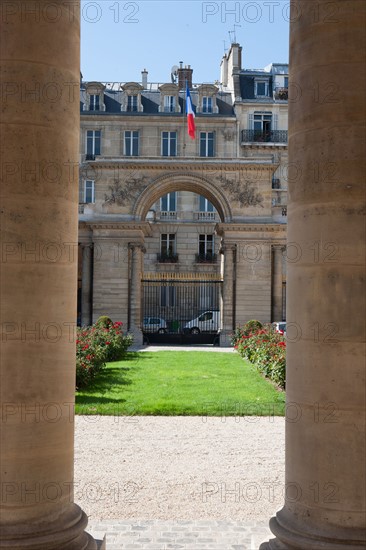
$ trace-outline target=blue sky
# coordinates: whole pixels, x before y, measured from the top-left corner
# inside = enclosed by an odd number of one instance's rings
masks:
[[[160,1],[81,0],[81,70],[86,81],[97,80],[105,82],[120,81],[140,81],[142,68],[148,69],[150,82],[166,82],[170,80],[170,69],[180,61],[193,67],[193,82],[212,82],[220,77],[220,60],[234,38],[243,48],[243,68],[262,68],[272,62],[288,63],[289,21],[289,0],[266,0],[231,2],[170,0]]]

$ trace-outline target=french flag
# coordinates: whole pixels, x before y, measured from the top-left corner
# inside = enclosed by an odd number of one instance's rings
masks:
[[[195,122],[194,120],[195,116],[192,105],[192,102],[188,85],[188,83],[187,82],[186,89],[186,112],[187,116],[188,134],[192,139],[195,139]]]

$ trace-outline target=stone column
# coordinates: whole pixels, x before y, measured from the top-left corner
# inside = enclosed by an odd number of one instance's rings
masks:
[[[1,230],[3,254],[1,260],[1,395],[2,405],[0,455],[2,492],[0,506],[0,547],[5,550],[90,550],[96,548],[96,542],[84,532],[87,523],[87,516],[73,501],[74,422],[73,409],[75,385],[75,342],[77,275],[78,185],[79,111],[79,6],[76,0],[51,4],[45,0],[24,2],[14,1],[2,4],[0,41],[2,106],[1,115]]]
[[[282,309],[283,303],[283,272],[283,257],[284,247],[280,245],[273,245],[272,248],[272,316],[272,321],[283,321],[283,313]]]
[[[270,522],[271,529],[278,539],[268,547],[278,549],[344,550],[365,548],[365,360],[364,356],[365,324],[364,246],[365,238],[364,137],[364,93],[365,73],[364,56],[365,2],[354,0],[334,2],[301,0],[292,4],[291,43],[289,149],[290,166],[297,167],[290,176],[288,218],[288,241],[293,243],[292,257],[296,246],[298,259],[288,262],[287,361],[287,388],[288,416],[286,424],[286,493],[284,506]]]
[[[82,277],[81,300],[81,322],[82,326],[90,326],[92,323],[92,261],[93,247],[92,245],[82,244]]]
[[[142,345],[143,341],[143,337],[141,327],[142,320],[141,317],[142,298],[141,287],[141,277],[143,269],[143,255],[146,251],[142,243],[129,243],[130,257],[130,281],[129,304],[129,331],[134,335],[134,344],[138,345]]]
[[[220,339],[220,346],[226,347],[231,345],[231,336],[235,327],[234,326],[234,309],[235,305],[234,302],[235,298],[234,294],[235,276],[236,244],[223,241],[219,251],[223,256],[223,260],[221,266],[221,273],[223,278],[223,282],[221,300]]]

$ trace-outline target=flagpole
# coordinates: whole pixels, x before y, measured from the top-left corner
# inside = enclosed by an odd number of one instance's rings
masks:
[[[186,139],[188,130],[187,125],[188,124],[187,119],[187,78],[185,82],[184,94],[185,100],[183,106],[183,133],[184,137],[183,148],[183,155],[185,158],[186,154]]]

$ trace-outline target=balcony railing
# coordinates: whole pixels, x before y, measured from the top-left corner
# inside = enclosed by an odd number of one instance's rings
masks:
[[[78,209],[78,213],[80,214],[84,214],[84,212],[85,204],[83,203],[80,204],[79,202]]]
[[[201,211],[199,212],[198,213],[198,220],[205,221],[215,221],[216,215],[215,217],[215,212],[211,212]]]
[[[277,100],[287,101],[288,99],[288,87],[279,87],[274,89],[274,99]]]
[[[199,263],[216,263],[217,259],[217,255],[213,253],[206,253],[202,254],[196,254],[196,262]]]
[[[169,253],[165,252],[167,253],[157,254],[157,261],[160,263],[177,263],[178,261],[178,254]]]
[[[177,212],[175,211],[161,211],[160,214],[160,219],[163,220],[173,220],[177,219]]]
[[[95,155],[93,154],[86,154],[85,159],[87,161],[95,161]]]
[[[242,130],[241,141],[243,143],[288,143],[288,131],[282,130],[273,130],[269,131],[257,130]]]

